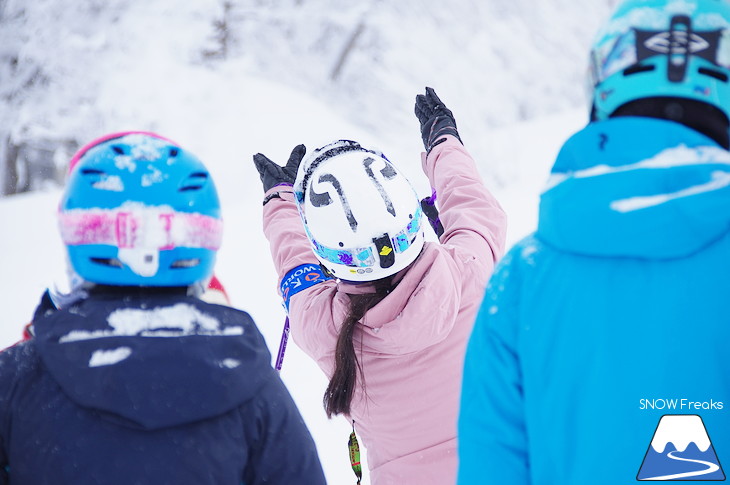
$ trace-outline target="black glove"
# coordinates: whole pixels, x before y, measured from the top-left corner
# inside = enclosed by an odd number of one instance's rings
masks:
[[[429,153],[437,145],[445,141],[444,135],[453,135],[461,142],[456,126],[456,124],[453,114],[443,103],[432,88],[426,86],[426,95],[416,95],[415,113],[421,125],[421,132],[425,150]]]
[[[273,187],[283,184],[288,184],[293,185],[297,174],[298,168],[306,152],[306,148],[302,143],[293,149],[289,158],[284,168],[272,161],[264,155],[260,153],[254,154],[253,159],[254,163],[260,175],[261,180],[263,184],[264,192],[268,191]]]

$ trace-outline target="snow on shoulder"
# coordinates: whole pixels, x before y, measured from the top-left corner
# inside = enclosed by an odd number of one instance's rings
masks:
[[[127,336],[152,337],[178,337],[195,335],[214,336],[222,336],[243,335],[244,329],[240,326],[233,326],[222,329],[219,321],[215,318],[205,314],[189,304],[180,303],[169,307],[159,307],[151,310],[135,309],[123,309],[117,310],[110,314],[107,320],[112,329],[92,331],[75,330],[62,337],[58,342],[62,343],[89,340],[112,337]]]

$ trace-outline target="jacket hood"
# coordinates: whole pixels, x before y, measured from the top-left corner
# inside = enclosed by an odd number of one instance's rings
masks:
[[[162,295],[158,289],[153,295],[127,294],[121,299],[118,292],[94,294],[61,310],[55,310],[46,297],[34,317],[35,341],[43,362],[68,397],[81,406],[99,411],[106,417],[129,426],[155,429],[194,422],[230,411],[252,398],[274,373],[263,337],[247,314],[227,307],[205,303],[193,297]]]
[[[537,237],[547,243],[565,251],[586,255],[662,259],[683,257],[699,251],[725,234],[730,226],[730,153],[705,136],[680,124],[659,119],[628,117],[592,123],[568,140],[562,149],[552,170],[550,182],[541,197]]]

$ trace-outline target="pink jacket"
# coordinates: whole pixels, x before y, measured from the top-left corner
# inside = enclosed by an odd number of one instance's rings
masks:
[[[497,260],[503,255],[507,218],[495,198],[484,187],[473,160],[458,140],[450,136],[423,159],[424,171],[438,194],[441,221],[445,230],[440,243],[427,243],[417,260],[398,275],[399,284],[386,298],[368,312],[355,333],[355,347],[365,375],[365,394],[358,386],[352,405],[352,419],[363,443],[367,449],[372,485],[434,484],[443,485],[455,482],[457,464],[456,427],[465,347],[489,277]],[[328,377],[332,375],[337,334],[349,307],[349,294],[373,291],[371,283],[354,284],[328,280],[291,297],[289,313],[292,338],[318,364]],[[264,206],[264,232],[270,243],[275,265],[281,279],[293,267],[308,263],[318,264],[305,234],[291,193],[276,187],[269,192],[279,191],[282,198],[274,198]]]

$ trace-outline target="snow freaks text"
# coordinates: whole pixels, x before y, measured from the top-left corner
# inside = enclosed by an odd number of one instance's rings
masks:
[[[667,410],[686,411],[709,410],[722,410],[724,406],[724,402],[711,400],[707,401],[695,401],[684,398],[675,398],[671,399],[661,398],[656,399],[640,399],[639,404],[639,410]]]

